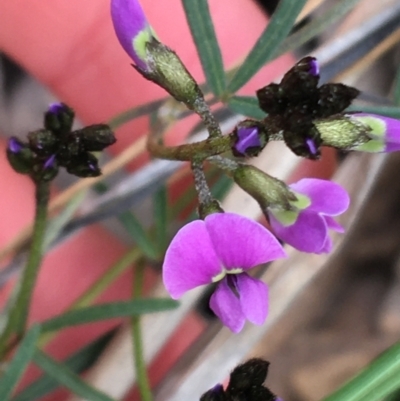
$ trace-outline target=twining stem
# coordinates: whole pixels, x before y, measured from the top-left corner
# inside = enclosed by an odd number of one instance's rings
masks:
[[[31,299],[39,269],[42,259],[43,243],[45,235],[48,203],[49,201],[49,182],[39,182],[36,185],[35,191],[36,207],[31,246],[27,264],[23,272],[15,302],[10,311],[7,323],[0,337],[0,360],[2,360],[7,349],[7,344],[11,335],[15,334],[17,339],[21,337],[25,331]]]
[[[230,150],[231,148],[231,143],[232,139],[228,136],[220,136],[222,137],[209,138],[203,141],[194,143],[171,147],[167,147],[161,144],[157,141],[150,138],[147,144],[147,147],[152,156],[163,159],[182,161],[190,161],[194,160],[201,161],[206,159],[211,156],[219,155]]]
[[[140,317],[138,316],[131,318],[131,323],[133,347],[133,354],[138,386],[141,396],[142,401],[152,401],[153,399],[149,382],[144,355]],[[144,270],[145,264],[143,259],[138,261],[135,271],[133,286],[133,291],[132,295],[133,299],[137,299],[141,297],[143,288]]]

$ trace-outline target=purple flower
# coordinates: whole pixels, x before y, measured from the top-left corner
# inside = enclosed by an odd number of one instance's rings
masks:
[[[262,144],[259,135],[259,131],[257,127],[239,127],[237,130],[237,135],[238,139],[235,145],[235,148],[238,153],[244,155],[246,154],[249,148],[260,148]]]
[[[239,215],[231,213],[214,213],[201,220],[194,221],[181,228],[173,239],[166,253],[163,268],[163,279],[166,289],[174,299],[181,297],[185,292],[199,286],[211,283],[218,283],[216,290],[210,299],[210,307],[223,323],[234,332],[239,332],[243,327],[246,319],[257,325],[263,324],[267,315],[267,287],[265,283],[248,275],[247,271],[256,266],[287,255],[274,236],[260,224]]]
[[[146,53],[146,45],[155,35],[147,20],[143,10],[138,0],[111,0],[111,14],[114,27],[117,36],[120,43],[129,56],[131,57],[137,67],[145,71],[147,70]]]
[[[16,138],[15,137],[11,137],[8,142],[8,149],[11,153],[15,154],[20,152],[23,148],[24,147],[23,143]]]
[[[400,150],[400,121],[396,119],[391,118],[378,115],[363,113],[348,114],[347,117],[364,125],[370,129],[370,131],[365,133],[371,138],[371,140],[362,145],[358,146],[355,150],[370,152],[392,152]]]
[[[289,201],[294,210],[285,210],[274,208],[267,209],[268,216],[273,230],[277,237],[299,250],[305,252],[319,253],[330,252],[332,247],[332,243],[328,233],[328,229],[332,229],[338,232],[342,232],[345,230],[331,217],[341,214],[346,211],[349,205],[349,197],[346,191],[342,187],[335,183],[326,180],[316,179],[303,179],[289,186],[297,198],[297,201]]]
[[[309,66],[310,68],[309,73],[314,76],[318,76],[320,71],[319,68],[319,64],[316,58],[312,57],[310,57],[309,60]]]

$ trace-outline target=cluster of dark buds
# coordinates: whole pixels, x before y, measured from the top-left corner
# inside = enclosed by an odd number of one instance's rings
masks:
[[[358,90],[340,83],[328,83],[318,87],[319,77],[319,68],[317,60],[312,57],[305,57],[293,66],[284,76],[280,84],[272,83],[258,90],[257,95],[260,108],[268,114],[262,121],[246,120],[240,123],[231,135],[233,154],[238,157],[249,157],[256,156],[266,145],[271,140],[284,140],[285,144],[297,155],[314,160],[319,159],[321,146],[328,146],[347,151],[354,150],[373,152],[392,152],[400,149],[400,124],[398,120],[382,116],[357,112],[345,112],[345,110],[359,94]]]
[[[29,175],[36,182],[53,180],[61,167],[65,167],[68,172],[79,177],[93,177],[101,174],[97,158],[91,152],[101,151],[116,142],[114,134],[107,124],[97,124],[73,131],[74,111],[63,103],[51,104],[44,116],[44,128],[29,133],[27,143],[14,137],[10,138],[7,149],[7,157],[14,170],[20,173]]]
[[[258,358],[254,358],[238,366],[231,372],[229,384],[225,390],[221,384],[216,385],[201,396],[200,401],[277,401],[279,400],[267,387],[263,386],[267,376],[269,364],[269,362]]]

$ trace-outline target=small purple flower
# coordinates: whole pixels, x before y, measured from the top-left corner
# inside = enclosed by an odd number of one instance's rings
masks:
[[[234,332],[239,332],[243,327],[246,319],[255,324],[260,325],[265,321],[267,314],[267,287],[265,283],[248,275],[247,270],[264,263],[286,256],[285,252],[274,236],[260,224],[239,215],[231,213],[214,213],[201,220],[194,221],[181,228],[173,239],[166,253],[163,268],[163,279],[166,289],[174,299],[181,297],[184,293],[196,287],[211,283],[219,283],[210,301],[210,307],[226,326]]]
[[[355,150],[370,152],[392,152],[400,150],[400,121],[396,119],[391,118],[378,115],[363,113],[355,113],[347,115],[347,117],[368,127],[371,131],[367,132],[367,134],[371,139],[371,140],[362,145],[358,146]]]
[[[320,72],[319,67],[319,65],[317,59],[313,57],[310,57],[309,65],[310,67],[309,73],[314,76],[318,76]]]
[[[117,36],[120,43],[129,56],[130,56],[138,68],[145,71],[147,70],[146,53],[146,43],[150,41],[155,35],[147,20],[143,10],[138,0],[111,0],[111,14],[114,27]]]
[[[59,102],[54,102],[56,103],[51,103],[48,108],[48,112],[58,115],[61,112],[65,110],[65,106],[64,104]]]
[[[344,232],[343,228],[331,217],[339,215],[346,211],[349,205],[349,197],[346,191],[342,187],[335,183],[326,180],[316,179],[303,179],[289,186],[297,198],[297,201],[289,201],[294,210],[271,209],[267,210],[271,225],[276,236],[300,251],[316,253],[326,253],[331,251],[332,247],[332,243],[328,233],[328,229],[332,229],[338,232]]]
[[[8,149],[10,152],[15,154],[20,152],[23,148],[24,145],[23,145],[21,141],[14,137],[11,137],[8,142]]]
[[[313,155],[317,155],[318,153],[318,148],[314,140],[310,138],[307,138],[306,140],[306,144],[310,153]]]
[[[259,148],[262,146],[261,141],[259,135],[259,130],[257,127],[253,127],[249,126],[250,127],[239,127],[237,130],[237,135],[238,139],[235,145],[235,150],[240,154],[245,155],[249,148]]]

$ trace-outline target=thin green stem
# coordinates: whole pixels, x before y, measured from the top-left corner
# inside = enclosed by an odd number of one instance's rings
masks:
[[[183,161],[191,161],[195,159],[198,161],[204,160],[211,156],[219,155],[231,149],[231,143],[232,139],[228,136],[223,136],[221,137],[210,138],[200,142],[171,147],[166,147],[154,140],[150,139],[149,140],[147,145],[148,149],[152,156],[163,159]]]
[[[133,346],[133,354],[138,386],[141,396],[142,401],[152,401],[153,399],[149,382],[144,355],[141,327],[140,317],[138,316],[131,319],[132,336]],[[144,274],[144,259],[138,261],[135,271],[135,275],[133,285],[133,293],[132,295],[133,299],[139,299],[142,294]]]
[[[15,334],[17,338],[21,338],[26,329],[27,320],[31,299],[43,254],[43,242],[45,236],[47,213],[49,198],[49,182],[37,182],[35,190],[36,208],[31,247],[27,263],[21,279],[15,303],[10,310],[7,323],[3,332],[0,337],[0,361],[4,357],[11,334]]]

